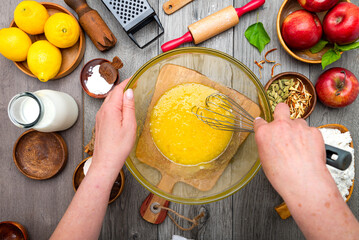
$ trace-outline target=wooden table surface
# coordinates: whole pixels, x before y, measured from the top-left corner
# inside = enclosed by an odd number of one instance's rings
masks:
[[[243,6],[249,0],[196,0],[172,15],[167,16],[161,8],[165,0],[148,0],[157,13],[165,29],[164,36],[143,50],[139,49],[127,36],[120,25],[100,0],[87,0],[88,4],[98,11],[118,39],[116,47],[105,53],[99,53],[87,36],[84,59],[74,72],[62,79],[43,83],[22,73],[13,63],[2,56],[0,58],[0,162],[0,221],[12,220],[22,223],[29,232],[30,238],[35,240],[48,239],[64,213],[74,194],[72,186],[72,175],[77,164],[87,156],[83,152],[83,147],[90,139],[95,115],[103,101],[88,96],[80,87],[79,76],[82,66],[91,59],[102,57],[108,59],[118,56],[124,61],[124,68],[120,70],[121,80],[129,77],[147,61],[161,53],[160,45],[186,32],[186,26],[214,12],[230,5],[237,7]],[[188,232],[181,231],[167,218],[163,224],[157,226],[147,223],[140,217],[139,207],[149,192],[137,182],[125,168],[126,182],[123,194],[109,207],[104,221],[100,239],[155,239],[168,240],[175,234],[194,239],[304,239],[293,219],[281,220],[274,210],[274,206],[282,202],[281,198],[272,187],[261,170],[247,186],[232,196],[215,203],[195,206],[176,204],[171,203],[170,207],[181,214],[192,218],[202,211],[206,211],[206,218],[202,220],[199,226]],[[67,164],[63,171],[54,178],[43,181],[38,181],[27,178],[18,171],[12,159],[13,144],[24,130],[16,127],[8,120],[7,105],[12,96],[25,91],[35,91],[41,89],[52,89],[66,92],[74,97],[80,108],[79,120],[71,129],[60,133],[69,147],[69,156]],[[199,45],[220,50],[233,56],[248,66],[254,73],[258,74],[258,68],[253,61],[262,59],[264,52],[275,47],[279,49],[271,54],[271,58],[282,64],[275,72],[295,71],[306,75],[315,83],[317,78],[322,72],[320,65],[311,65],[300,62],[290,57],[280,45],[277,37],[275,24],[276,16],[282,2],[278,0],[268,1],[259,10],[242,16],[237,26]],[[356,152],[358,152],[359,130],[359,99],[350,106],[340,109],[330,109],[319,103],[308,121],[311,126],[316,126],[332,123],[344,124],[351,132],[354,142]],[[272,40],[261,55],[243,36],[246,28],[257,21],[257,14]],[[20,0],[2,0],[0,11],[0,28],[8,27],[13,17],[13,11]],[[344,53],[342,59],[331,66],[339,66],[347,68],[359,77],[358,50]],[[358,219],[359,217],[359,184],[356,178],[352,197],[348,204]],[[261,81],[263,85],[270,79],[270,67],[265,67]],[[50,0],[53,2],[69,8],[62,0]],[[359,0],[352,0],[358,6]],[[179,223],[188,226],[184,221]],[[357,167],[356,176],[359,172]]]

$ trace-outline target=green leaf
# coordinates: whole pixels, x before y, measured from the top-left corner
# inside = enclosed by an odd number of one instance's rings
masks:
[[[359,42],[355,42],[350,44],[344,45],[337,45],[338,50],[343,52],[346,51],[347,51],[359,48]]]
[[[254,24],[250,26],[249,26],[245,32],[245,36],[249,42],[251,44],[256,47],[259,51],[261,53],[266,45],[270,42],[271,39],[270,38],[265,30],[263,24],[260,22],[258,22]]]
[[[329,49],[322,57],[322,69],[323,69],[330,64],[340,59],[341,57],[341,56],[340,52],[338,52],[333,49]]]
[[[314,53],[312,54],[320,52],[328,43],[329,42],[321,39],[318,43],[311,48],[310,49],[311,53]]]

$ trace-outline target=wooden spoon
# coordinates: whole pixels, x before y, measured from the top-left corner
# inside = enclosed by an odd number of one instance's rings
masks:
[[[121,69],[123,66],[123,64],[119,57],[115,56],[112,62],[105,62],[100,65],[99,71],[101,75],[109,84],[113,84],[116,80],[118,75],[118,69]]]

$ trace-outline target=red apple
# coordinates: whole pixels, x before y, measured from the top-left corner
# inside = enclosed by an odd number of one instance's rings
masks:
[[[323,29],[326,36],[329,41],[341,45],[347,44],[351,43],[355,41],[359,38],[359,7],[352,3],[345,2],[341,2],[328,12],[325,17],[323,21]]]
[[[312,12],[320,12],[328,10],[334,6],[339,0],[298,0],[299,4],[305,9]]]
[[[302,50],[310,48],[316,44],[321,38],[322,34],[322,27],[319,19],[316,14],[309,12],[305,10],[297,10],[286,17],[282,25],[282,36],[286,44],[291,48],[299,50]]]
[[[319,76],[318,80],[315,86],[318,98],[325,105],[335,108],[344,107],[354,102],[358,95],[359,91],[359,84],[358,80],[353,73],[346,69],[338,67],[336,67],[328,70]]]

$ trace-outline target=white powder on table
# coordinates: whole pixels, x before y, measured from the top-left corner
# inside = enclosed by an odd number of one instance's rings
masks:
[[[91,93],[98,94],[104,94],[108,93],[111,89],[113,85],[114,84],[109,84],[101,75],[99,72],[100,65],[95,65],[97,66],[90,67],[89,70],[89,76],[85,84],[87,88]]]
[[[352,161],[350,165],[347,169],[343,171],[327,165],[327,167],[335,181],[340,192],[344,200],[346,200],[346,198],[349,194],[349,190],[353,183],[354,176],[355,172],[354,165],[354,149],[350,145],[352,139],[349,132],[341,133],[340,130],[336,129],[324,128],[320,128],[325,144],[333,146],[347,151],[352,154]]]

